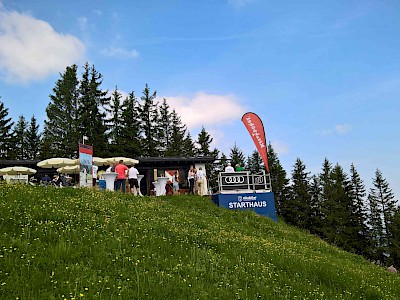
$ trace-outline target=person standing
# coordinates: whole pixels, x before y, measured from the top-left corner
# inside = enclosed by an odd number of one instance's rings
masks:
[[[92,183],[93,187],[95,187],[97,182],[97,178],[98,166],[97,166],[93,164],[92,167]]]
[[[109,168],[108,167],[106,171],[107,173],[111,172],[115,172],[115,167],[117,166],[117,162],[112,162],[114,163],[110,163]]]
[[[188,173],[189,189],[189,196],[190,194],[194,195],[194,191],[195,175],[195,171],[193,165],[191,165]]]
[[[119,191],[122,185],[122,193],[125,193],[126,191],[126,178],[129,170],[127,166],[123,164],[123,160],[120,160],[118,165],[115,168],[115,172],[119,173],[118,174],[116,180],[116,190]]]
[[[202,167],[199,167],[199,169],[196,174],[198,190],[200,196],[203,196],[204,194],[204,190],[206,178],[205,174],[202,169]]]
[[[225,172],[229,172],[230,173],[235,172],[234,168],[232,167],[230,162],[228,162],[227,166],[225,168]]]
[[[178,171],[175,171],[175,172],[172,178],[173,190],[174,194],[178,194],[179,190],[179,180]]]
[[[240,166],[240,164],[236,164],[235,167],[235,171],[238,172],[244,171],[244,167]]]
[[[135,193],[134,192],[136,188],[136,192],[137,196],[141,195],[139,186],[138,181],[138,179],[139,171],[136,169],[134,164],[133,163],[129,169],[128,176],[128,180],[130,188],[131,193]]]

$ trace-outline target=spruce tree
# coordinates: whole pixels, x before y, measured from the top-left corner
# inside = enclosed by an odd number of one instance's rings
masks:
[[[309,182],[309,174],[306,170],[305,164],[297,157],[292,173],[292,185],[290,188],[290,196],[286,204],[286,211],[285,220],[290,223],[295,225],[301,228],[309,228],[310,204],[311,200]]]
[[[352,249],[358,254],[362,255],[366,255],[366,251],[369,247],[370,243],[369,232],[367,225],[367,208],[365,202],[366,192],[364,184],[359,175],[354,165],[355,164],[351,164],[350,173],[349,196],[351,200],[351,229],[352,227],[351,237],[349,242]]]
[[[189,157],[194,157],[196,152],[195,146],[193,140],[192,140],[190,132],[187,132],[186,136],[183,141],[184,149],[183,155]]]
[[[184,156],[185,151],[185,147],[184,143],[185,137],[187,131],[186,126],[182,123],[181,119],[174,109],[171,114],[171,123],[170,134],[171,134],[168,146],[167,145],[166,156],[170,157],[179,156]]]
[[[223,153],[221,153],[221,155],[218,159],[218,156],[219,152],[215,152],[215,154],[217,154],[215,162],[214,160],[213,169],[213,174],[211,179],[210,177],[210,186],[213,192],[217,192],[218,190],[218,179],[219,173],[224,172],[227,164],[228,159],[226,155]],[[215,149],[214,151],[219,151],[217,150]]]
[[[287,199],[289,192],[289,179],[287,179],[287,174],[280,162],[278,157],[271,144],[269,142],[268,147],[268,157],[272,188],[273,193],[274,192],[276,211],[278,215],[285,217],[285,203]]]
[[[158,133],[159,139],[159,146],[158,150],[159,152],[159,156],[166,156],[167,151],[169,148],[171,142],[172,128],[172,120],[171,115],[170,108],[165,98],[164,97],[162,103],[159,109],[159,120],[158,124],[159,135]]]
[[[233,148],[230,149],[230,153],[231,163],[234,168],[238,163],[240,166],[244,166],[245,160],[245,156],[243,152],[239,148],[235,141]]]
[[[13,154],[12,158],[15,159],[19,160],[23,160],[27,158],[26,152],[27,146],[26,130],[28,125],[23,115],[20,115],[18,121],[13,130],[13,141],[14,139],[12,150]]]
[[[88,63],[85,63],[79,90],[80,91],[79,104],[79,125],[80,133],[79,131],[80,138],[86,135],[89,139],[88,144],[92,145],[95,156],[115,156],[108,151],[107,128],[105,122],[106,112],[106,108],[110,101],[110,97],[107,96],[109,90],[102,90],[101,87],[103,75],[97,71],[94,66],[90,67]]]
[[[218,161],[219,154],[219,150],[215,147],[214,149],[210,154],[214,159],[213,163],[206,164],[207,176],[209,187],[209,189],[210,187],[214,193],[215,190],[215,193],[218,186],[218,176],[220,171],[221,173],[221,168],[217,168],[216,166],[217,166],[215,162]]]
[[[105,124],[107,125],[108,131],[109,150],[112,156],[122,156],[121,149],[121,143],[120,139],[123,131],[125,131],[123,127],[123,104],[121,100],[122,96],[117,87],[116,86],[113,92],[112,92],[110,101],[106,110],[108,114],[108,118],[105,119]]]
[[[374,245],[371,255],[373,259],[385,265],[387,258],[389,249],[390,239],[391,239],[389,227],[391,224],[396,208],[396,202],[394,198],[394,195],[387,182],[378,168],[375,173],[375,177],[373,181],[373,186],[370,190],[368,197],[370,204],[371,211],[370,214],[369,223],[371,230],[372,237]]]
[[[32,116],[28,127],[26,133],[26,155],[27,159],[34,160],[39,158],[40,148],[41,139],[41,135],[39,132],[39,125],[37,124],[36,117]]]
[[[213,140],[213,139],[203,126],[202,127],[201,132],[200,132],[196,141],[197,142],[195,142],[198,147],[196,152],[197,156],[209,156],[211,155],[210,146]]]
[[[79,95],[78,86],[79,82],[77,78],[77,65],[73,65],[66,68],[64,73],[59,75],[62,77],[56,82],[56,85],[53,89],[53,94],[50,95],[50,101],[46,109],[47,118],[44,122],[44,142],[47,143],[49,153],[46,153],[50,156],[63,157],[70,157],[75,158],[78,154],[78,144],[79,140],[78,129],[78,99]]]
[[[309,183],[310,191],[310,209],[309,224],[308,229],[309,231],[322,237],[323,236],[322,232],[323,216],[321,209],[322,209],[322,190],[320,182],[320,178],[317,175],[313,175],[310,180],[310,185]]]
[[[400,268],[400,208],[398,207],[395,211],[392,218],[390,223],[388,224],[389,240],[388,250],[389,254],[387,265],[392,265],[392,264],[396,266],[396,268]]]
[[[246,165],[245,169],[251,173],[252,174],[259,173],[263,168],[264,167],[262,159],[258,151],[256,150],[254,150],[252,154],[248,156]]]
[[[205,129],[203,125],[201,131],[198,135],[198,137],[195,143],[196,147],[195,151],[195,155],[199,157],[200,156],[213,156],[215,160],[219,155],[219,151],[215,148],[213,152],[210,151],[211,141],[212,143],[213,139],[210,135]],[[205,170],[207,175],[207,179],[210,185],[211,186],[215,185],[218,175],[214,170],[214,166],[213,163],[206,163],[205,166]]]
[[[323,230],[324,234],[330,242],[342,248],[347,251],[353,251],[350,244],[352,237],[351,215],[352,203],[348,192],[349,190],[349,180],[347,175],[339,164],[336,164],[330,175],[332,182],[332,192],[329,198],[325,199],[323,204],[325,216]]]
[[[9,159],[11,154],[10,151],[12,140],[13,135],[12,132],[13,123],[11,118],[7,118],[8,114],[8,108],[5,108],[4,104],[1,100],[0,103],[0,159]]]
[[[321,191],[321,198],[320,196],[321,204],[321,214],[322,222],[321,233],[322,237],[326,237],[327,230],[330,230],[328,225],[326,223],[326,219],[330,217],[332,212],[331,211],[329,200],[332,199],[333,187],[333,181],[331,175],[332,169],[332,165],[326,157],[323,163],[322,171],[319,175],[319,180]]]
[[[158,139],[159,135],[158,126],[159,119],[158,110],[158,103],[155,103],[156,95],[156,90],[152,94],[149,88],[147,84],[146,84],[141,97],[142,102],[139,109],[139,112],[141,120],[141,131],[143,135],[142,142],[143,152],[143,156],[154,157],[158,156],[159,141]]]
[[[140,123],[138,109],[138,102],[133,92],[131,92],[128,97],[124,101],[122,107],[124,108],[122,114],[123,130],[121,131],[120,142],[120,147],[121,155],[124,156],[136,158],[141,156],[142,154],[140,136]]]

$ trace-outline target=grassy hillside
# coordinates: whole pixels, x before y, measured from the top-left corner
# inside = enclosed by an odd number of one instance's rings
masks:
[[[117,193],[95,191],[87,189],[62,189],[0,184],[0,299],[222,299],[400,299],[400,277],[372,264],[357,256],[349,254],[329,245],[317,238],[281,222],[277,223],[249,212],[230,211],[216,207],[209,199],[194,196],[156,197],[135,198]]]

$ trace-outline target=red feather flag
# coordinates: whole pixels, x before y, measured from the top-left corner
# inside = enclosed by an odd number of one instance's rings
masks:
[[[251,136],[262,159],[266,169],[268,173],[270,172],[268,163],[267,146],[263,123],[257,114],[250,112],[248,112],[243,115],[241,119]]]

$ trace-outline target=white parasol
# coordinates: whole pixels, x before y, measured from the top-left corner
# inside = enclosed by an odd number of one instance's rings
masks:
[[[29,168],[20,166],[15,166],[11,167],[8,167],[0,169],[0,175],[31,175],[36,173],[37,171],[34,169]]]
[[[105,159],[108,163],[119,162],[121,160],[122,160],[124,164],[138,164],[139,162],[140,161],[132,158],[122,157],[112,157],[110,158],[105,158]]]
[[[98,157],[93,157],[93,164],[97,166],[101,166],[108,165],[109,163],[106,159]]]
[[[76,165],[72,166],[67,166],[59,168],[57,170],[58,173],[69,174],[79,174],[80,170],[80,166],[79,165]]]
[[[51,158],[39,162],[38,164],[37,162],[37,166],[43,168],[57,168],[61,167],[74,165],[76,164],[76,160],[75,159],[63,158]]]

